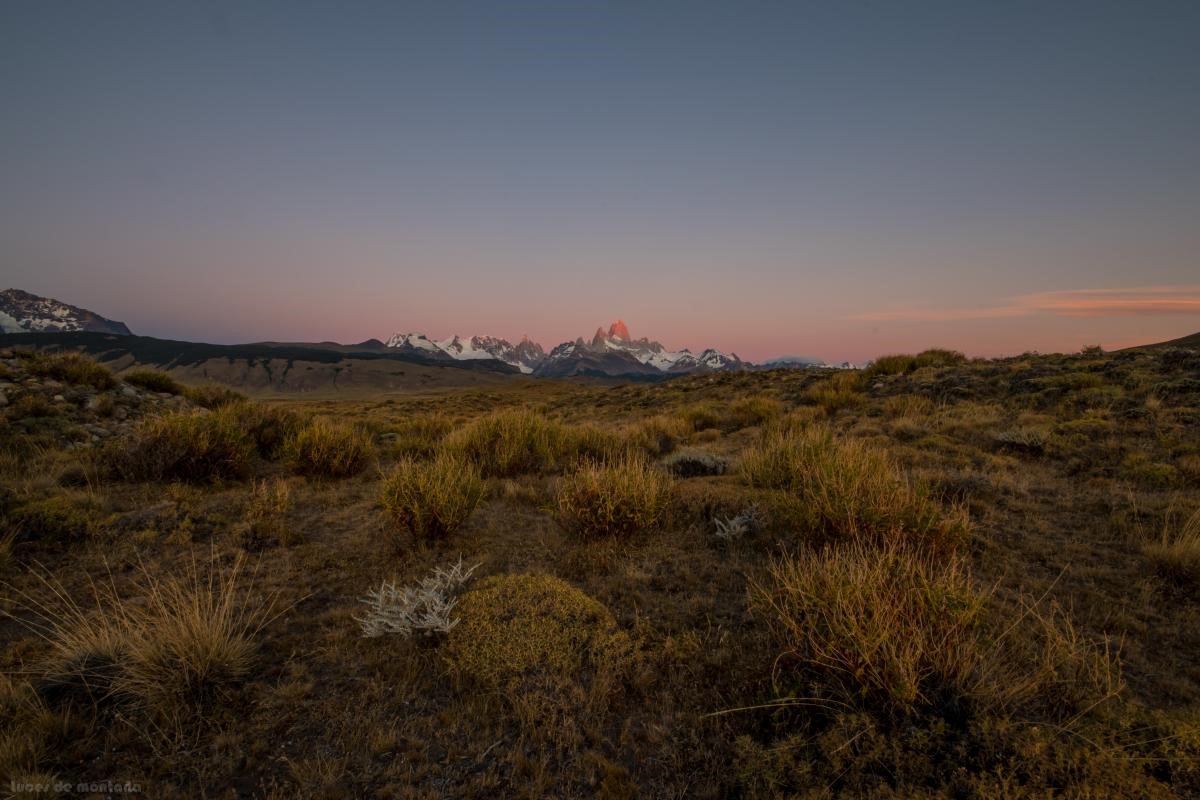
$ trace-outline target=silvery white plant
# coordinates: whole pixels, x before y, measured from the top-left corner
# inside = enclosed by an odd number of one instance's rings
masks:
[[[363,617],[355,617],[365,637],[377,637],[386,634],[399,634],[408,638],[415,633],[432,634],[448,634],[460,620],[452,615],[457,603],[457,593],[470,578],[479,564],[466,568],[460,557],[456,564],[443,568],[436,568],[416,586],[399,587],[392,581],[383,581],[379,589],[369,591],[362,602],[368,606],[368,612]]]
[[[762,515],[757,506],[751,506],[734,517],[723,519],[718,517],[713,519],[716,529],[713,536],[725,542],[731,542],[748,533],[755,531],[762,523]]]

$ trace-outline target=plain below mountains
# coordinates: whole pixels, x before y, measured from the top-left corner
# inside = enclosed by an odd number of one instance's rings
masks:
[[[372,339],[356,344],[285,342],[218,345],[135,336],[124,323],[113,321],[87,309],[15,289],[0,291],[0,345],[80,349],[119,371],[144,365],[164,370],[185,381],[221,383],[249,391],[318,392],[343,393],[357,388],[378,390],[486,384],[522,374],[537,378],[590,378],[608,380],[660,380],[679,375],[747,369],[825,366],[816,360],[791,357],[756,366],[736,356],[710,347],[701,351],[671,350],[646,337],[634,339],[624,321],[619,320],[587,337],[561,343],[549,351],[527,338],[515,343],[492,336],[452,337],[436,340],[419,333],[397,333],[385,341]]]

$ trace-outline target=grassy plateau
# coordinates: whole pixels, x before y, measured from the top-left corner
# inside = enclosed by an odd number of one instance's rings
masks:
[[[284,394],[257,400],[141,368],[121,375],[77,354],[0,353],[0,790],[24,797],[58,781],[131,783],[150,798],[1200,798],[1200,351],[1180,348],[971,361],[950,350],[883,357],[867,370],[779,370],[687,376],[657,384],[604,385],[512,377],[486,384],[315,400]]]

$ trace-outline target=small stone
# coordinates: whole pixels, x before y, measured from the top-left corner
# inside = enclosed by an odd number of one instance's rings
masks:
[[[0,408],[8,405],[9,401],[5,392],[0,388]]]
[[[56,394],[53,398],[54,402],[65,402],[65,397],[61,394]]]
[[[123,396],[132,399],[136,399],[139,395],[136,389],[127,384],[121,385],[120,391]]]
[[[118,421],[125,420],[128,416],[128,410],[123,406],[118,405],[113,410],[113,417]]]

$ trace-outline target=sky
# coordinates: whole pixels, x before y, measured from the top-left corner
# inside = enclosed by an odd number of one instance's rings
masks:
[[[4,0],[0,19],[0,283],[89,308],[147,335],[215,342],[361,340],[400,331],[532,338],[549,347],[620,319],[669,347],[717,347],[754,361],[787,354],[853,360],[941,345],[981,356],[1116,347],[1172,338],[1200,331],[1200,3],[1110,2],[632,2],[173,2]]]

